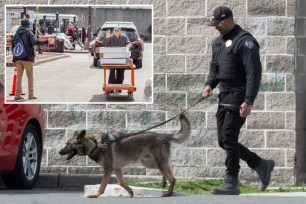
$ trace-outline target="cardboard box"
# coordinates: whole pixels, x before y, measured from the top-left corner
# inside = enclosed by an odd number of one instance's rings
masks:
[[[123,58],[125,59],[130,57],[131,56],[131,52],[129,51],[127,52],[117,53],[109,52],[103,53],[99,53],[99,58],[108,58],[112,59]]]
[[[132,66],[133,64],[131,59],[112,59],[102,58],[99,60],[101,65],[106,64],[112,64],[125,65]]]
[[[125,53],[129,51],[130,50],[126,47],[98,47],[99,50],[100,51],[95,53]]]

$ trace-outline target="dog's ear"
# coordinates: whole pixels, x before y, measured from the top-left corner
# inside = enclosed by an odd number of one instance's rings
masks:
[[[77,137],[79,135],[77,131],[75,131],[73,135],[73,137]]]
[[[87,131],[83,130],[81,132],[77,137],[78,140],[81,140],[85,137],[86,133],[86,132]]]

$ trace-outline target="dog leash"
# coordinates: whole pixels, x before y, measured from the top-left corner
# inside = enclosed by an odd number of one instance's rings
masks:
[[[190,109],[198,104],[203,100],[204,100],[204,97],[201,98],[201,99],[191,106],[183,111],[179,114],[169,119],[168,120],[154,126],[144,130],[134,133],[132,133],[128,134],[116,139],[107,141],[106,144],[108,145],[112,143],[118,142],[122,140],[139,134],[143,133],[147,131],[155,128],[165,124],[179,116]]]

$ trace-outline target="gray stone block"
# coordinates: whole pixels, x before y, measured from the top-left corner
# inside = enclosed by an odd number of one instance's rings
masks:
[[[305,57],[304,55],[297,55],[295,56],[296,60],[296,72],[299,73],[305,73],[305,60],[306,62]]]
[[[286,74],[286,91],[289,92],[294,92],[296,91],[295,86],[296,82],[295,81],[295,74]]]
[[[287,0],[287,16],[290,17],[294,17],[296,13],[296,0]]]
[[[206,162],[206,151],[203,147],[203,149],[195,149],[189,148],[186,148],[182,149],[175,149],[172,158],[172,165],[177,166],[175,167],[186,166],[205,166]]]
[[[64,147],[65,145],[66,144],[61,145],[60,143],[57,147],[53,148],[48,148],[48,166],[57,165],[65,166],[85,166],[86,164],[86,157],[84,156],[77,156],[77,155],[70,160],[66,160],[67,156],[67,155],[62,156],[58,153],[60,149]]]
[[[276,69],[273,74],[267,73],[262,74],[262,78],[260,86],[260,91],[261,91],[280,92],[285,91],[285,76],[287,76],[283,73],[279,73]]]
[[[41,165],[41,167],[47,167],[48,165],[48,157],[47,150],[45,146],[45,144],[42,152]]]
[[[286,12],[286,0],[272,0],[268,1],[264,0],[259,0],[255,1],[248,1],[247,4],[248,11],[248,15],[253,16],[285,16]]]
[[[134,166],[135,167],[131,166],[127,166],[129,167],[125,167],[123,171],[123,174],[126,175],[138,175],[136,176],[142,175],[146,175],[146,168],[142,167],[138,167]]]
[[[166,54],[166,37],[154,37],[154,45],[153,43],[154,49],[154,54]]]
[[[104,110],[106,109],[106,105],[102,104],[68,104],[68,110],[71,111],[76,111],[85,110],[83,111],[90,110]]]
[[[108,130],[116,130],[125,129],[126,127],[126,115],[125,111],[101,111],[103,112],[97,111],[88,111],[87,114],[87,127],[90,128],[100,128]]]
[[[207,74],[209,73],[211,58],[213,56],[209,55],[190,55],[186,56],[186,63],[187,73],[192,73]]]
[[[45,132],[45,136],[44,145],[45,149],[46,147],[50,147],[54,148],[60,145],[64,146],[66,142],[66,140],[65,129],[46,129]]]
[[[154,34],[157,35],[178,36],[181,36],[186,35],[186,22],[185,18],[165,18],[161,17],[163,18],[154,18]]]
[[[210,111],[216,111],[217,109],[218,104],[215,98],[210,97],[203,100],[195,106],[190,109],[193,110]],[[202,97],[202,91],[195,93],[188,93],[187,96],[187,103],[188,107],[192,106],[193,105],[199,101]],[[203,88],[204,90],[204,87]]]
[[[294,130],[296,127],[296,112],[286,112],[286,129],[289,130]]]
[[[267,33],[268,35],[285,36],[294,36],[294,18],[280,17],[271,17],[267,18]]]
[[[141,111],[143,112],[137,111],[131,111],[127,112],[127,128],[131,130],[135,130],[136,129],[140,130],[152,127],[165,121],[166,118],[165,113],[166,112],[160,111]],[[157,129],[162,129],[166,128],[166,125],[162,125],[162,126],[157,127]]]
[[[96,4],[126,4],[127,2],[126,0],[88,0],[88,3],[90,3],[90,1],[92,1]],[[132,1],[127,1],[130,2]]]
[[[306,17],[306,15],[304,11],[305,11],[304,9],[306,5],[306,2],[302,0],[296,0],[296,6],[297,4],[296,11],[296,16],[299,17]]]
[[[48,110],[51,111],[55,110],[57,111],[64,110],[62,111],[67,110],[67,104],[44,104],[42,105],[44,110]]]
[[[266,34],[266,18],[262,17],[249,17],[248,20],[248,24],[247,29],[252,35],[259,36],[265,36]]]
[[[154,93],[157,92],[165,92],[166,90],[166,75],[164,74],[154,74]]]
[[[40,173],[45,174],[61,174],[59,173],[63,174],[67,173],[67,167],[61,166],[49,166],[47,167],[41,167],[40,172]]]
[[[217,134],[217,130],[204,129],[200,129],[202,130],[192,131],[191,136],[187,141],[186,146],[189,147],[204,147],[215,148],[219,147],[218,143]]]
[[[287,37],[287,41],[286,54],[295,54],[295,49],[296,45],[295,41],[296,41],[295,37]]]
[[[147,105],[145,104],[108,104],[106,108],[108,110],[112,110],[110,111],[116,110],[120,110],[124,111],[129,110],[147,110]]]
[[[178,110],[184,108],[186,108],[186,97],[185,93],[156,93],[154,96],[153,110],[165,110],[169,111],[174,110]]]
[[[266,110],[285,111],[295,110],[295,93],[266,93]]]
[[[167,52],[170,54],[204,54],[206,50],[206,37],[169,37],[167,40]]]
[[[240,132],[239,139],[239,143],[240,143],[248,148],[264,148],[265,146],[265,136],[264,131],[254,131],[244,130]]]
[[[295,131],[267,131],[266,134],[267,148],[295,148]]]
[[[205,128],[205,120],[206,122],[205,116],[205,112],[201,111],[188,111],[184,113],[188,119],[190,123],[191,129],[196,130],[197,130]],[[167,128],[170,129],[180,130],[181,128],[180,122],[179,121],[179,117],[178,117],[173,120],[167,123]],[[167,112],[167,119],[169,119],[181,113],[177,111],[175,112]]]
[[[207,149],[207,167],[225,167],[226,153],[224,149],[218,148],[220,149]]]
[[[251,148],[251,151],[254,151],[256,153],[261,157],[265,159],[275,160],[275,167],[285,167],[285,149],[260,149],[252,150]]]
[[[294,185],[294,180],[295,182],[294,175],[294,168],[275,168],[271,175],[271,177],[270,186],[273,187],[284,185],[290,186]]]
[[[247,129],[284,129],[285,127],[285,113],[283,112],[253,112],[247,119]]]
[[[185,71],[185,56],[181,55],[154,55],[154,61],[153,59],[154,65],[154,73],[173,73],[171,72],[178,73],[184,73]]]
[[[248,1],[242,0],[207,0],[207,16],[210,17],[211,17],[213,10],[218,6],[219,6],[223,5],[228,7],[232,9],[234,17],[234,18],[239,17],[245,17],[246,15],[246,2]]]
[[[216,116],[215,117],[216,113],[217,112],[208,112],[206,113],[207,115],[207,129],[215,129],[215,130],[217,129],[217,125]]]
[[[51,128],[86,128],[86,112],[84,111],[49,111],[48,116],[48,127]]]
[[[170,91],[181,91],[196,92],[201,93],[203,90],[203,86],[206,76],[207,75],[201,74],[168,74],[167,77],[167,90]]]
[[[260,53],[263,54],[285,54],[286,52],[286,45],[287,47],[286,41],[286,37],[260,37],[262,38],[257,38],[259,42],[260,46]]]
[[[198,35],[211,36],[218,36],[219,34],[219,32],[214,28],[216,27],[211,26],[207,26],[207,24],[210,20],[210,18],[187,18],[187,35]]]
[[[259,185],[259,179],[257,173],[250,168],[246,166],[242,168],[241,167],[239,174],[239,181],[244,184],[251,186],[258,187]]]
[[[295,67],[295,60],[294,55],[267,55],[266,58],[266,72],[269,72],[294,73]]]
[[[130,0],[126,2],[129,4],[153,4],[153,10],[154,12],[153,16],[156,17],[162,17],[166,16],[166,0]]]
[[[68,174],[102,174],[103,172],[103,168],[100,166],[96,166],[98,167],[68,167]],[[98,181],[97,182],[98,184]]]
[[[48,4],[48,0],[10,0],[5,2],[9,3],[8,2],[11,4],[23,4],[27,5],[28,3],[28,5],[33,4]],[[51,1],[53,0],[49,0]]]
[[[287,149],[286,152],[286,156],[287,160],[286,163],[286,167],[295,167],[295,149]]]
[[[206,5],[204,0],[191,0],[187,1],[183,0],[168,0],[168,10],[167,15],[170,16],[205,16]]]
[[[265,108],[265,94],[261,92],[259,92],[256,98],[252,107],[252,110],[264,110]]]
[[[301,111],[305,111],[306,109],[305,103],[306,99],[306,93],[296,93],[296,104],[297,110]]]

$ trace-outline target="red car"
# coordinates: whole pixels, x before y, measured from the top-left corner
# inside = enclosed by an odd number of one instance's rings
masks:
[[[41,161],[44,136],[44,119],[43,110],[41,105],[30,105],[4,104],[4,90],[2,81],[0,79],[0,172],[2,176],[3,182],[8,188],[28,189],[33,188],[39,175]]]

